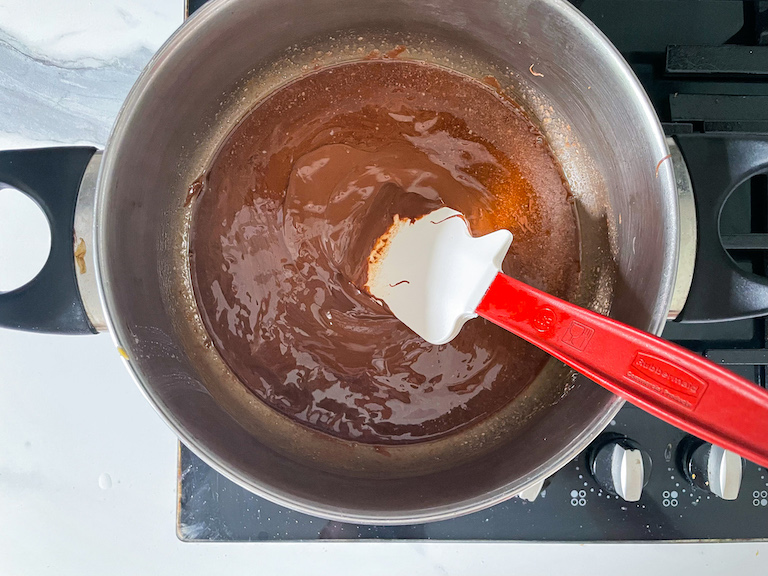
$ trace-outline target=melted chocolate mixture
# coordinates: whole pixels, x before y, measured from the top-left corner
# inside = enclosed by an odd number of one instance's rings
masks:
[[[378,237],[387,230],[395,214],[416,218],[444,204],[465,214],[476,236],[507,227],[515,235],[503,271],[546,291],[565,298],[574,292],[579,270],[579,241],[575,214],[558,167],[540,133],[515,106],[491,88],[465,76],[426,64],[392,60],[357,62],[316,71],[276,91],[255,108],[229,136],[205,177],[193,186],[196,198],[190,250],[193,283],[201,315],[218,351],[244,384],[261,400],[299,422],[338,437],[373,443],[403,443],[432,439],[476,422],[509,402],[530,383],[545,363],[547,355],[480,318],[468,322],[455,340],[441,347],[425,343],[360,288],[366,281],[366,260]]]

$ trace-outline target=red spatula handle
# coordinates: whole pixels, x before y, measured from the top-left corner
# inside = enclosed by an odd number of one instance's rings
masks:
[[[500,273],[494,280],[477,309],[478,314],[534,344],[614,393],[671,424],[714,444],[733,451],[762,466],[768,466],[768,391],[691,352],[671,343],[606,317],[561,300]]]

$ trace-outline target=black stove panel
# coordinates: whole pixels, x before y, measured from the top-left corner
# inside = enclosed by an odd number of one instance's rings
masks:
[[[178,535],[184,541],[240,541],[342,539],[355,540],[380,539],[580,541],[768,539],[768,471],[751,463],[744,463],[739,494],[735,500],[723,500],[706,488],[694,487],[681,455],[693,440],[684,433],[629,405],[622,409],[601,438],[630,438],[646,455],[647,483],[638,502],[628,502],[604,489],[590,474],[589,450],[551,477],[533,503],[517,497],[487,510],[453,520],[422,525],[393,527],[357,526],[310,517],[276,505],[247,492],[212,470],[184,446],[179,447],[179,480]],[[728,134],[760,133],[768,140],[768,1],[676,0],[571,0],[573,4],[598,25],[624,55],[647,90],[668,135],[715,133]],[[768,358],[766,319],[697,324],[667,323],[663,336],[702,354],[765,387]],[[763,173],[740,184],[722,209],[719,232],[724,247],[741,268],[765,277],[768,252],[768,179]],[[189,14],[207,0],[188,0]],[[712,170],[728,168],[714,164]]]
[[[605,491],[592,477],[585,453],[555,474],[534,502],[515,498],[486,510],[456,519],[413,526],[387,527],[353,525],[314,518],[276,505],[254,495],[222,477],[183,447],[180,454],[181,491],[178,533],[182,540],[245,541],[274,540],[357,539],[581,541],[738,539],[768,538],[768,471],[749,462],[745,465],[739,498],[729,502],[690,484],[677,467],[678,447],[686,434],[628,405],[605,432],[634,438],[652,461],[650,478],[639,501],[631,504]]]

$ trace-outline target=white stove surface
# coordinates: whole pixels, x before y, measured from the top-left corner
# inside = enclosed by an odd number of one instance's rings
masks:
[[[608,544],[321,542],[302,543],[184,544],[175,537],[177,440],[142,396],[122,365],[109,336],[61,337],[0,330],[0,574],[11,575],[164,574],[372,574],[506,574],[637,575],[649,573],[765,575],[768,543]],[[117,110],[143,64],[181,21],[184,0],[0,0],[0,148],[83,143],[103,145]],[[0,280],[8,281],[25,267],[25,255],[41,242],[1,233],[17,222],[14,213],[0,213]]]

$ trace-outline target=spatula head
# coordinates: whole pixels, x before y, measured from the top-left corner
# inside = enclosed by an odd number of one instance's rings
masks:
[[[429,343],[443,344],[454,338],[466,321],[476,316],[475,310],[496,275],[500,271],[501,263],[512,241],[512,234],[506,230],[499,230],[481,237],[473,237],[462,214],[454,209],[443,207],[415,220],[396,218],[386,234],[380,237],[368,260],[368,278],[365,287],[369,293],[386,304],[395,316]]]

